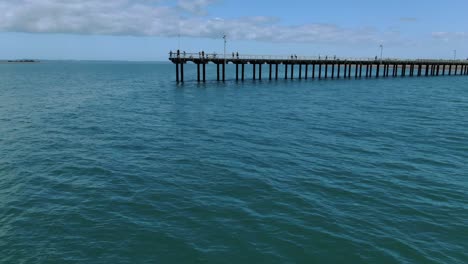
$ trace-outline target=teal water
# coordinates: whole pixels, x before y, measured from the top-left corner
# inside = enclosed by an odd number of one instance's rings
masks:
[[[441,263],[460,264],[468,262],[468,77],[450,77],[307,81],[255,81],[198,84],[190,80],[183,85],[174,84],[174,65],[143,63],[68,63],[50,62],[33,65],[0,65],[0,263]],[[187,80],[195,79],[194,67],[189,66],[186,73]],[[213,67],[207,79],[214,80]]]

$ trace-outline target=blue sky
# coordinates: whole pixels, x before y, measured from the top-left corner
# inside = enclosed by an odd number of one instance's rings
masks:
[[[204,50],[208,52],[223,52],[223,42],[221,37],[224,32],[228,35],[228,51],[237,51],[242,54],[309,55],[333,55],[355,57],[372,57],[380,53],[379,46],[381,42],[384,46],[384,57],[425,58],[452,58],[455,49],[459,58],[468,58],[468,1],[456,0],[439,1],[399,0],[387,1],[353,0],[318,1],[302,0],[276,1],[258,0],[254,1],[234,0],[117,0],[110,1],[92,0],[0,0],[0,59],[31,58],[46,59],[119,60],[135,60],[140,61],[167,60],[167,53],[179,47],[188,52]]]

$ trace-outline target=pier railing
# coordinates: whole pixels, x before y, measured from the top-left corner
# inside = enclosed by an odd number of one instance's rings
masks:
[[[213,59],[222,60],[227,60],[231,61],[240,60],[254,60],[275,61],[279,60],[284,61],[318,61],[331,62],[335,61],[339,62],[348,61],[362,61],[377,62],[381,61],[390,62],[405,62],[409,61],[423,63],[455,63],[468,64],[468,60],[458,60],[436,59],[412,59],[390,58],[350,57],[326,56],[308,56],[286,55],[256,55],[230,54],[223,55],[225,54],[211,53],[188,53],[182,52],[178,54],[174,52],[169,53],[169,59],[178,59],[191,60],[196,59],[215,60]]]
[[[244,60],[284,60],[295,61],[318,60],[331,61],[335,60],[339,61],[350,60],[358,60],[375,61],[375,58],[349,58],[333,56],[312,56],[280,55],[246,55],[228,54],[227,53],[225,57],[224,54],[212,53],[207,53],[203,55],[198,53],[179,53],[181,54],[174,53],[170,53],[169,59],[218,59],[237,60],[235,59]]]

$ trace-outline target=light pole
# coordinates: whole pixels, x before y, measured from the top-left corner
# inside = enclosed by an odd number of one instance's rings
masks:
[[[227,38],[226,34],[223,35],[224,43],[224,68],[226,64],[226,50]]]
[[[380,47],[381,51],[380,58],[380,64],[382,64],[383,56],[383,44],[381,44]]]
[[[180,32],[178,35],[178,50],[180,50]]]
[[[181,36],[181,18],[179,15],[177,23],[178,27],[178,36],[177,34],[178,42],[178,50],[180,50],[181,46],[180,48],[181,40],[180,41]]]

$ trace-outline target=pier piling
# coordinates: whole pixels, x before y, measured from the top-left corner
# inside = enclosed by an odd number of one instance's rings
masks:
[[[295,79],[294,78],[294,63],[291,63],[291,80]]]
[[[279,66],[280,65],[276,64],[276,70],[275,68],[276,74],[275,75],[275,79],[278,80]]]
[[[245,64],[243,63],[241,68],[242,74],[242,78],[241,78],[243,82],[245,79]]]
[[[206,82],[206,63],[203,63],[203,68],[202,66],[203,70],[203,82]]]
[[[259,64],[259,80],[262,80],[262,64]]]
[[[303,75],[303,69],[302,71],[303,66],[302,62],[300,65],[299,63],[299,79],[302,79]]]
[[[269,64],[269,80],[272,80],[272,65],[274,64]]]
[[[224,62],[222,65],[222,72],[223,70],[222,75],[222,80],[224,83],[225,79],[225,75],[226,69],[225,68],[226,64]]]
[[[180,74],[181,72],[180,81],[183,82],[184,82],[184,63],[181,63],[180,66]]]
[[[253,68],[253,80],[256,80],[256,64],[252,64]]]

